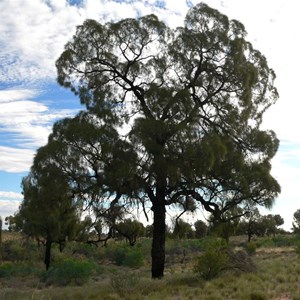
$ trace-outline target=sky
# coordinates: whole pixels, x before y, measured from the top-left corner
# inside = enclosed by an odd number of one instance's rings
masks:
[[[172,28],[182,25],[184,17],[189,8],[200,1],[192,0],[78,0],[0,0],[0,216],[4,217],[15,213],[22,199],[21,188],[21,180],[29,171],[35,151],[46,142],[54,122],[65,117],[75,115],[82,107],[79,103],[79,99],[56,83],[55,61],[63,51],[65,45],[75,33],[76,26],[82,24],[85,19],[94,19],[100,22],[115,21],[125,18],[140,16],[153,13]],[[247,38],[254,46],[266,56],[269,65],[275,72],[277,76],[275,83],[279,93],[279,101],[267,111],[262,125],[264,129],[273,129],[281,142],[278,152],[272,161],[272,174],[279,182],[282,190],[271,211],[263,210],[263,214],[280,214],[284,219],[285,223],[283,227],[287,230],[291,229],[293,214],[300,206],[298,187],[300,183],[300,123],[299,110],[300,106],[299,85],[300,21],[298,15],[300,4],[298,0],[206,0],[205,3],[225,14],[231,19],[236,19],[243,23],[248,33]],[[198,218],[194,215],[190,221],[194,221]]]

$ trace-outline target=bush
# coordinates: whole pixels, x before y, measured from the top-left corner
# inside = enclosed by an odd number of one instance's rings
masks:
[[[95,258],[97,255],[97,250],[98,250],[97,246],[93,245],[94,244],[80,243],[77,242],[72,245],[72,249],[73,255],[84,256],[87,258]]]
[[[275,246],[278,247],[289,247],[294,245],[296,241],[297,244],[297,240],[300,241],[297,238],[285,235],[279,235],[275,237],[274,236],[273,241]]]
[[[203,254],[199,257],[197,262],[194,267],[194,271],[202,278],[206,280],[210,280],[218,276],[223,270],[227,268],[229,264],[228,247],[225,241],[217,239],[211,242],[210,244]]]
[[[296,255],[297,253],[299,257],[300,255],[300,243],[296,243],[295,245],[295,249]]]
[[[9,262],[5,262],[7,263],[2,263],[0,266],[0,278],[15,276],[22,276],[35,275],[39,275],[41,272],[42,271],[32,266],[32,264],[26,263],[21,263],[19,262],[15,263]]]
[[[63,286],[71,284],[81,285],[88,281],[92,273],[93,268],[90,262],[85,260],[66,259],[57,263],[47,271],[45,280],[48,285],[55,284],[53,285]]]
[[[14,268],[13,263],[9,262],[5,263],[4,263],[0,265],[0,278],[9,277],[13,275],[14,275],[15,271]]]
[[[20,241],[7,241],[2,244],[2,254],[3,260],[8,261],[20,261],[25,259],[26,255],[26,250],[24,246],[22,245]]]
[[[120,246],[118,247],[116,246],[109,249],[107,249],[107,255],[112,262],[119,266],[125,266],[134,268],[139,267],[141,267],[144,263],[142,251],[143,250],[139,247],[133,246],[135,247],[129,246],[131,247],[125,246]]]
[[[110,248],[107,248],[107,255],[110,260],[117,265],[120,266],[122,265],[125,259],[126,255],[126,253],[127,249],[124,247],[114,247]]]
[[[135,292],[140,289],[138,287],[140,283],[140,278],[138,275],[134,274],[129,274],[131,275],[125,274],[117,274],[111,277],[111,285],[114,290],[120,297],[124,298],[125,296],[129,296],[134,292]]]
[[[256,253],[257,245],[255,242],[250,241],[250,242],[245,245],[245,248],[246,252],[250,255],[254,255]]]
[[[260,292],[252,292],[250,295],[250,299],[253,300],[267,300],[267,297],[264,293]]]
[[[250,255],[246,252],[241,250],[237,251],[233,251],[232,249],[229,249],[228,252],[230,263],[228,267],[228,268],[244,272],[254,272],[256,271],[256,267],[252,260]]]
[[[131,250],[127,252],[125,256],[125,258],[123,262],[123,265],[129,267],[133,268],[137,268],[143,266],[144,263],[142,254],[140,250],[138,249],[129,249]]]

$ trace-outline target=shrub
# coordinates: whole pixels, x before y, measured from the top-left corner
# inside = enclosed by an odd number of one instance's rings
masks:
[[[267,297],[264,293],[260,292],[252,292],[250,295],[250,300],[267,300]]]
[[[126,251],[128,250],[124,247],[115,247],[111,248],[107,248],[107,255],[109,259],[117,265],[120,266],[122,265],[124,261],[126,256]]]
[[[22,246],[20,241],[7,241],[3,243],[2,248],[2,252],[3,260],[8,261],[20,261],[25,259],[26,253],[24,246]]]
[[[41,271],[33,266],[32,265],[32,264],[20,262],[12,263],[14,262],[5,262],[0,265],[0,278],[15,276],[23,276],[34,275],[38,275],[42,272]]]
[[[140,289],[137,288],[140,283],[140,278],[138,275],[134,274],[117,274],[111,277],[111,285],[114,290],[120,297],[124,298],[125,296],[129,296],[134,292],[135,292]]]
[[[255,242],[251,241],[245,245],[245,248],[246,252],[250,255],[254,255],[256,253],[257,245]]]
[[[57,263],[48,270],[45,276],[45,280],[47,284],[52,284],[56,285],[63,286],[70,284],[81,285],[88,281],[92,273],[92,266],[90,262],[85,260],[66,259]]]
[[[229,264],[228,247],[225,241],[217,239],[211,242],[210,244],[203,254],[199,257],[197,262],[194,267],[194,271],[202,278],[206,280],[210,280],[218,276],[223,270],[227,268]]]
[[[230,263],[228,267],[228,268],[233,269],[244,272],[252,272],[256,271],[256,267],[252,260],[250,255],[246,252],[241,250],[237,251],[232,251],[234,250],[230,249],[229,248],[228,253]]]
[[[297,243],[295,246],[295,251],[298,255],[299,257],[300,255],[300,243]]]
[[[13,275],[14,271],[13,264],[10,262],[6,262],[8,263],[4,263],[0,265],[0,278],[9,277],[12,275]]]
[[[142,251],[141,247],[131,246],[130,247],[126,246],[120,246],[118,247],[116,246],[109,249],[107,249],[107,255],[110,260],[116,264],[116,265],[121,266],[121,265],[134,268],[139,267],[141,267],[144,263]]]
[[[298,239],[292,238],[289,236],[279,235],[273,238],[273,242],[276,247],[289,247],[294,245],[296,240]]]
[[[140,250],[138,249],[131,249],[126,253],[125,258],[123,262],[123,265],[129,267],[133,268],[137,268],[143,266],[144,263],[142,254]]]
[[[97,256],[97,248],[95,245],[91,244],[83,243],[78,243],[78,242],[74,244],[72,248],[73,255],[84,256],[87,258],[93,258]]]

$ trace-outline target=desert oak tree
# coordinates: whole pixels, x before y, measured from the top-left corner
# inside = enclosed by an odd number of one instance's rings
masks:
[[[264,111],[277,100],[278,96],[273,83],[275,76],[273,70],[268,67],[266,58],[247,41],[244,26],[236,20],[229,20],[226,16],[204,4],[200,3],[189,10],[182,27],[172,29],[152,15],[101,24],[94,20],[87,20],[78,28],[72,40],[66,44],[64,51],[56,62],[59,84],[72,90],[85,105],[91,121],[111,125],[118,133],[118,140],[128,143],[127,151],[132,153],[129,157],[137,157],[128,164],[128,176],[123,168],[122,175],[127,188],[118,191],[123,195],[150,202],[152,206],[153,216],[152,268],[152,278],[162,278],[164,271],[166,206],[184,202],[194,202],[218,218],[222,218],[225,211],[249,201],[270,207],[280,190],[278,183],[270,174],[270,159],[277,153],[278,141],[273,131],[261,131],[260,126]],[[120,177],[116,164],[111,161],[114,167],[110,169],[108,163],[106,171],[113,178],[114,171]],[[94,172],[103,174],[100,162],[94,165]]]

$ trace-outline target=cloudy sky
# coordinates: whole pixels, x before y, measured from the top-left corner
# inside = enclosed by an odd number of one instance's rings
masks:
[[[88,17],[103,22],[154,13],[171,27],[175,27],[181,25],[188,8],[200,1],[192,0],[84,0],[0,0],[0,216],[4,217],[15,212],[22,198],[20,185],[21,179],[29,170],[34,153],[38,147],[45,144],[54,120],[73,115],[80,109],[79,101],[68,91],[63,89],[56,84],[56,72],[54,64],[66,44],[75,32],[76,26],[80,24]],[[279,151],[272,163],[273,167],[272,172],[282,186],[282,191],[271,213],[279,213],[285,220],[285,229],[291,229],[292,215],[300,206],[297,187],[300,182],[300,129],[299,107],[299,78],[300,62],[298,58],[300,51],[300,20],[298,16],[300,5],[298,0],[205,0],[206,3],[232,18],[241,21],[245,26],[248,33],[248,40],[267,57],[269,65],[274,69],[277,76],[276,83],[280,96],[278,103],[268,110],[265,116],[263,126],[276,132],[281,142]]]

